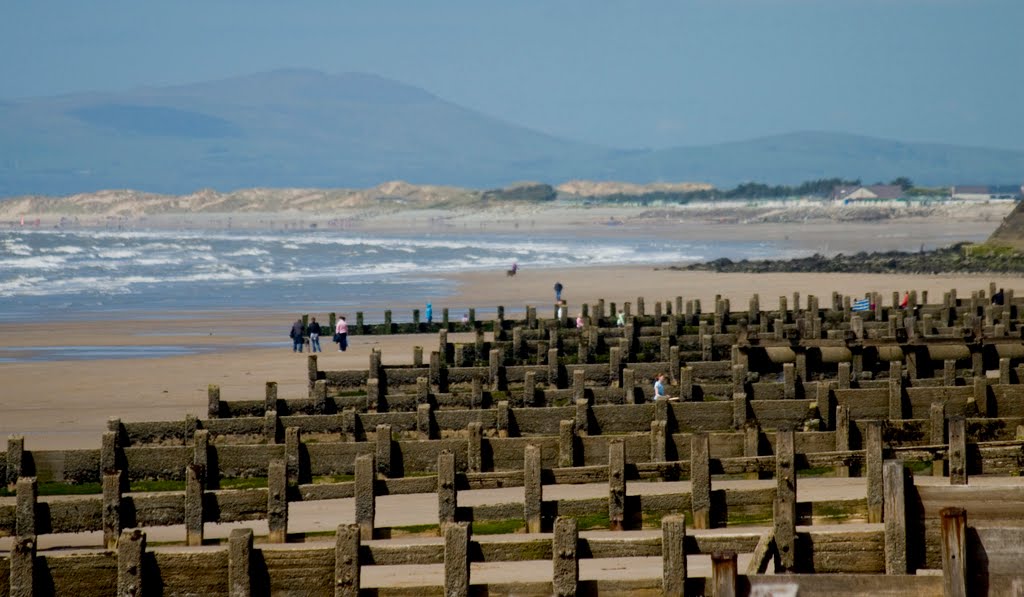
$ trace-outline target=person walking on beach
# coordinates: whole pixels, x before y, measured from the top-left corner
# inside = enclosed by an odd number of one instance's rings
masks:
[[[582,329],[585,325],[585,321],[583,316],[581,312],[577,317],[576,320],[576,325],[577,329]]]
[[[304,336],[304,327],[301,318],[291,325],[290,337],[293,342],[293,352],[297,352],[299,353],[303,352]]]
[[[905,291],[905,292],[899,304],[898,309],[906,309],[909,304],[909,291]]]
[[[347,340],[348,328],[345,316],[341,316],[337,322],[333,339],[339,346],[338,351],[346,351],[348,344]]]
[[[560,281],[556,281],[553,288],[555,292],[556,302],[561,302],[561,294],[563,289],[563,285]]]
[[[432,323],[432,304],[428,302],[425,309],[425,317],[428,324]]]
[[[321,327],[313,316],[307,330],[310,341],[310,352],[322,352],[319,339],[321,332]]]
[[[625,326],[625,322],[624,313],[622,310],[617,313],[616,324],[619,327],[623,327]]]

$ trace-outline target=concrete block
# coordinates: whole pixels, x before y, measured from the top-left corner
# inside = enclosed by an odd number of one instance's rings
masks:
[[[609,444],[608,465],[608,478],[609,488],[608,511],[611,530],[624,530],[626,515],[626,484],[624,443],[620,441],[614,441]]]
[[[467,467],[469,472],[477,473],[483,471],[482,454],[482,430],[483,432],[482,423],[473,421],[467,425],[468,440],[467,445]]]
[[[685,548],[686,536],[685,518],[681,515],[667,515],[662,520],[662,546],[663,568],[662,591],[664,596],[684,597],[687,574],[686,552]]]
[[[389,424],[382,424],[376,426],[376,448],[375,452],[377,473],[385,477],[391,476],[392,450],[392,426]]]
[[[528,533],[540,533],[542,522],[541,515],[542,511],[543,491],[541,476],[541,447],[529,443],[524,449],[524,518]]]

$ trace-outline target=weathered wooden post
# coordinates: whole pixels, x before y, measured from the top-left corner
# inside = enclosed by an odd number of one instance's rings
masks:
[[[228,556],[228,581],[229,597],[252,597],[251,556],[253,545],[253,529],[245,528],[243,529],[233,529],[229,535]]]
[[[684,597],[687,574],[686,551],[685,552],[686,533],[685,518],[681,515],[669,515],[662,518],[662,542],[663,572],[662,587],[663,595],[674,597]]]
[[[609,487],[608,510],[610,529],[620,531],[625,529],[626,484],[624,443],[620,441],[614,441],[609,444],[608,465],[608,479]]]
[[[949,418],[949,476],[951,485],[968,485],[968,458],[967,453],[965,419],[962,415]]]
[[[268,501],[267,505],[268,541],[272,543],[285,543],[287,539],[288,518],[287,483],[287,470],[285,460],[275,459],[270,462],[268,468]]]
[[[967,513],[963,508],[951,507],[940,510],[941,524],[941,550],[944,593],[945,597],[964,597],[968,595],[966,588],[966,560],[967,554],[966,545],[967,522],[966,517]]]
[[[444,540],[444,573],[445,593],[446,597],[465,597],[469,594],[470,574],[469,551],[468,553],[470,532],[468,523],[450,523],[442,525]]]
[[[559,426],[559,454],[558,465],[563,468],[567,467],[571,467],[575,465],[576,424],[574,420],[561,420]]]
[[[796,572],[796,530],[796,519],[797,480],[795,466],[795,434],[791,429],[778,431],[776,442],[776,469],[777,491],[774,506],[774,530],[778,559],[776,565],[776,572]]]
[[[455,483],[455,461],[454,454],[449,450],[444,450],[438,455],[437,472],[437,495],[439,511],[439,524],[442,529],[448,524],[456,522],[457,502],[457,491]]]
[[[356,457],[355,466],[355,522],[358,526],[362,540],[372,540],[375,520],[375,484],[376,474],[374,470],[374,457],[370,453]]]
[[[361,532],[359,526],[355,524],[344,524],[338,526],[336,533],[334,579],[334,597],[358,597],[361,581],[359,552],[361,543]]]
[[[577,554],[578,534],[578,526],[576,518],[564,517],[557,517],[554,524],[553,547],[553,594],[559,597],[574,597],[577,592],[579,574]]]
[[[711,529],[711,484],[709,460],[709,436],[705,433],[699,433],[692,436],[691,441],[691,495],[692,515],[695,529]]]
[[[868,523],[874,523],[883,522],[884,493],[882,469],[883,467],[882,421],[873,420],[867,422],[867,430],[865,442],[867,481],[867,491]]]
[[[929,416],[929,427],[930,435],[929,440],[932,445],[947,444],[946,437],[944,402],[935,402],[930,405]],[[936,477],[944,476],[944,460],[940,458],[934,458],[932,464],[932,475]]]
[[[542,513],[543,491],[541,476],[541,447],[529,443],[524,450],[524,519],[526,523],[527,533],[540,533],[542,529]]]
[[[884,513],[885,560],[886,574],[908,574],[905,474],[903,462],[896,460],[885,461],[884,468],[884,490],[885,494]]]
[[[184,514],[184,519],[186,531],[186,544],[190,546],[199,546],[203,544],[204,533],[203,514],[203,504],[205,471],[201,465],[191,464],[185,467],[186,486]]]
[[[736,552],[729,551],[727,552],[713,552],[711,556],[712,564],[712,577],[711,581],[712,587],[711,595],[714,597],[735,597],[737,594],[737,556]]]
[[[146,547],[146,534],[140,529],[133,529],[123,531],[117,543],[117,596],[133,596],[142,594],[143,586],[143,560]]]

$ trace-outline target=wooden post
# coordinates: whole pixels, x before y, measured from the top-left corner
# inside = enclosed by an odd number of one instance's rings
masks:
[[[625,460],[624,443],[620,441],[614,441],[609,444],[608,465],[608,479],[609,487],[608,510],[610,529],[619,531],[624,530],[626,491]]]
[[[203,505],[205,472],[201,465],[191,464],[185,467],[186,484],[184,518],[186,533],[186,544],[190,546],[199,546],[203,545],[204,529],[204,518]]]
[[[455,483],[455,456],[450,450],[442,450],[438,456],[437,471],[437,495],[439,511],[439,524],[442,528],[448,523],[456,522],[457,500],[457,491]]]
[[[685,593],[685,585],[687,577],[687,569],[685,545],[686,539],[685,517],[681,515],[667,515],[662,520],[662,542],[663,572],[662,587],[663,595],[673,597],[683,597]]]
[[[904,464],[896,459],[884,462],[884,491],[885,495],[884,512],[885,562],[886,574],[908,574],[906,508]]]
[[[361,540],[372,540],[375,520],[375,481],[376,477],[373,455],[365,454],[356,458],[355,465],[355,521],[360,530]]]
[[[445,587],[444,592],[447,597],[466,597],[469,592],[470,576],[469,549],[469,523],[448,523],[442,525],[444,540],[444,579]]]
[[[335,585],[334,593],[335,597],[358,597],[361,583],[359,551],[361,543],[361,531],[358,525],[354,524],[343,525],[338,526],[336,534],[335,559]]]
[[[868,523],[881,523],[883,519],[884,491],[882,469],[883,462],[882,435],[882,421],[874,420],[867,422],[867,430],[865,442],[867,477],[867,495],[868,517]]]
[[[118,538],[122,530],[120,513],[121,509],[121,500],[122,474],[119,470],[103,473],[102,482],[103,500],[102,523],[104,538],[104,545],[106,549],[115,549]]]
[[[577,554],[578,532],[577,519],[568,517],[557,517],[554,524],[553,547],[553,594],[559,597],[574,597],[577,592],[579,574]]]
[[[656,420],[651,422],[650,441],[650,458],[652,462],[663,462],[667,461],[667,425],[666,421],[660,421]]]
[[[228,575],[229,597],[252,597],[252,583],[250,570],[251,566],[251,555],[253,544],[253,532],[250,528],[232,530],[229,536],[228,557]]]
[[[540,533],[542,529],[542,515],[543,489],[541,475],[541,447],[533,444],[528,444],[524,450],[524,518],[528,533]]]
[[[940,510],[941,524],[941,547],[944,593],[945,597],[964,597],[968,595],[966,588],[966,535],[967,527],[966,512],[963,508],[951,507]]]
[[[478,421],[472,421],[467,426],[468,437],[467,448],[467,467],[469,472],[483,472],[483,467],[482,456],[483,432],[482,423]]]
[[[844,405],[837,405],[835,419],[835,438],[836,442],[835,451],[848,451],[850,448],[849,436],[850,424],[848,407]],[[849,477],[850,467],[841,465],[834,468],[837,477]]]
[[[36,535],[36,514],[38,495],[37,477],[22,477],[17,480],[16,489],[15,530],[15,536],[22,539],[34,539]]]
[[[951,485],[968,485],[968,466],[966,439],[965,418],[962,416],[950,417],[949,424],[949,476]]]
[[[774,507],[774,530],[778,556],[775,572],[794,572],[796,565],[795,549],[796,545],[796,513],[797,479],[795,467],[795,436],[792,430],[777,431],[776,448],[776,469],[777,491]]]
[[[9,597],[32,597],[36,595],[34,579],[34,563],[36,552],[36,537],[14,537],[9,558]]]
[[[929,416],[930,414],[930,436],[929,440],[932,445],[947,444],[946,438],[945,421],[944,404],[940,402],[935,402],[930,405]],[[932,476],[939,477],[944,476],[944,460],[940,458],[935,458],[932,463]]]
[[[376,444],[375,456],[377,472],[385,477],[389,477],[391,473],[392,439],[392,426],[389,424],[379,424],[376,428]]]
[[[714,597],[735,597],[737,594],[737,556],[736,552],[713,552],[711,556],[712,564],[712,578],[711,582],[712,588],[711,595]]]
[[[709,437],[705,432],[691,436],[691,500],[693,523],[695,529],[711,529],[711,500],[710,496],[711,486],[709,459]]]
[[[288,515],[287,486],[287,472],[285,460],[273,460],[269,463],[268,472],[268,499],[267,510],[268,532],[268,541],[272,543],[285,543],[287,539]]]
[[[559,426],[559,454],[558,465],[563,468],[575,466],[575,454],[576,424],[574,420],[561,420]]]
[[[142,594],[143,586],[143,559],[146,543],[146,534],[140,529],[133,529],[122,532],[117,544],[117,596],[138,596]]]

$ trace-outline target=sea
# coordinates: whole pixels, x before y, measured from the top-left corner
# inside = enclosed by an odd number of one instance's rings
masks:
[[[340,305],[359,306],[369,323],[382,317],[383,309],[394,303],[419,304],[422,297],[443,296],[454,290],[443,274],[476,270],[505,270],[515,263],[524,269],[629,264],[668,265],[726,257],[734,259],[780,257],[800,252],[781,243],[762,241],[681,242],[648,236],[639,230],[634,234],[575,236],[568,234],[466,233],[427,232],[379,234],[353,230],[278,231],[167,229],[49,229],[26,227],[0,230],[0,323],[100,319],[131,313],[133,317],[187,317],[190,313],[242,309],[333,311]]]

